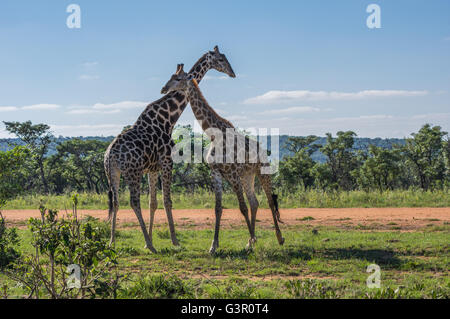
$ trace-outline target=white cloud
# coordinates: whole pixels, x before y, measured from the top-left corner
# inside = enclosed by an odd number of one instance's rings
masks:
[[[148,105],[148,102],[134,101],[122,101],[120,102],[108,104],[98,103],[94,104],[93,109],[101,110],[108,109],[127,109],[138,108],[142,108]]]
[[[247,116],[241,115],[230,115],[232,116],[227,116],[227,118],[226,119],[230,121],[239,121],[246,120],[247,118]]]
[[[34,104],[36,105],[31,105],[22,107],[22,109],[27,110],[54,110],[59,108],[62,106],[55,104]]]
[[[56,125],[50,124],[50,126],[55,135],[72,136],[105,136],[116,135],[121,132],[125,124],[96,124],[88,125],[90,124],[80,125]]]
[[[11,106],[0,106],[0,112],[7,112],[23,110],[53,110],[58,109],[62,106],[55,104],[33,104],[35,105],[21,106],[23,107]]]
[[[14,106],[0,106],[0,112],[7,112],[16,111],[20,109]]]
[[[134,101],[122,101],[120,102],[107,104],[101,103],[97,103],[90,107],[72,107],[72,109],[66,112],[67,114],[76,115],[102,114],[115,114],[121,112],[121,110],[124,110],[138,108],[144,109],[146,105],[147,107],[148,102]]]
[[[428,94],[428,91],[416,91],[394,90],[367,90],[356,92],[346,92],[324,91],[309,91],[305,90],[287,91],[280,91],[272,90],[274,91],[269,91],[262,95],[247,99],[243,102],[246,104],[261,104],[278,103],[293,102],[307,100],[352,100],[372,98],[401,97],[408,97],[423,96]]]
[[[82,80],[96,80],[100,78],[100,76],[96,75],[83,75],[79,76],[79,79]]]
[[[264,111],[259,113],[259,114],[264,115],[283,115],[296,114],[311,113],[320,112],[320,109],[315,107],[305,106],[299,106],[297,107],[292,107],[281,109],[276,109]]]
[[[214,76],[206,75],[203,77],[203,81],[214,80],[228,80],[229,78],[229,77],[225,75],[221,76]]]
[[[344,131],[351,130],[357,133],[359,137],[372,137],[391,138],[396,137],[401,138],[409,136],[412,132],[416,132],[426,123],[430,123],[434,125],[440,125],[444,131],[449,131],[450,113],[430,113],[428,114],[420,114],[408,116],[395,116],[386,114],[370,115],[366,115],[351,117],[321,118],[307,119],[293,119],[289,117],[270,118],[258,119],[250,118],[244,121],[240,122],[242,128],[250,127],[269,128],[279,128],[281,134],[299,135],[302,136],[311,134],[323,136],[329,131],[335,135],[337,131]]]
[[[90,67],[97,66],[99,63],[95,61],[91,62],[85,62],[81,64],[83,67]]]
[[[216,76],[212,75],[206,75],[203,77],[203,81],[216,80],[228,80],[232,78],[227,75],[220,75]],[[236,74],[236,78],[244,78],[247,76],[244,74]]]
[[[113,114],[118,113],[121,111],[118,109],[108,110],[102,111],[104,110],[86,109],[73,109],[69,111],[68,110],[67,114],[77,115],[96,114]]]

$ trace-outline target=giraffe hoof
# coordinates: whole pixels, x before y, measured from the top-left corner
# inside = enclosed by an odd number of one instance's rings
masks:
[[[144,247],[145,249],[149,249],[152,253],[157,253],[157,250],[151,245],[145,245]]]
[[[174,246],[180,246],[180,245],[179,241],[175,238],[176,239],[172,239],[172,242]]]
[[[285,241],[285,239],[283,236],[279,242],[280,245],[283,245]]]
[[[216,251],[216,250],[219,246],[219,245],[213,242],[209,251],[210,254],[214,254]]]

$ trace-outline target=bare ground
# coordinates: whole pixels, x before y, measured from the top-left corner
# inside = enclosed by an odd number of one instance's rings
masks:
[[[438,208],[425,208],[315,208],[281,209],[281,218],[285,223],[282,227],[297,225],[328,226],[334,226],[342,228],[355,228],[377,230],[392,230],[411,231],[434,225],[448,225],[450,221],[450,207]],[[211,229],[215,223],[214,209],[179,209],[172,212],[177,226],[181,228],[198,229]],[[8,223],[22,228],[30,217],[40,218],[39,210],[5,210],[3,214]],[[243,217],[238,209],[224,209],[221,224],[223,228],[231,228],[245,225]],[[118,214],[118,223],[120,227],[137,227],[137,220],[133,210],[120,210]],[[273,220],[269,209],[259,209],[257,217],[258,227],[271,227]],[[106,210],[79,210],[79,217],[88,215],[105,221],[108,214]],[[158,209],[155,215],[155,225],[167,225],[167,220],[164,209]],[[143,213],[148,224],[149,213],[147,209]]]

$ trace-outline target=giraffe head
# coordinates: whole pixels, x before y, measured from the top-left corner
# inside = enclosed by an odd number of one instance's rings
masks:
[[[220,72],[222,72],[228,75],[233,78],[237,77],[236,76],[232,68],[225,55],[220,52],[218,46],[216,45],[213,50],[208,52],[206,58],[210,66]]]
[[[176,72],[171,77],[161,90],[161,94],[166,94],[171,92],[174,91],[183,91],[188,89],[188,84],[193,77],[193,76],[183,71],[184,64],[179,64],[178,63]]]

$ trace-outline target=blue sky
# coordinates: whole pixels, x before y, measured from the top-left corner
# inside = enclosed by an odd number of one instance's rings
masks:
[[[281,134],[319,135],[340,130],[354,130],[360,137],[404,137],[417,130],[425,123],[437,124],[450,132],[450,0],[421,1],[364,1],[360,0],[330,1],[124,1],[51,0],[41,1],[6,0],[0,2],[0,120],[41,122],[50,124],[55,134],[67,136],[94,135],[116,135],[124,125],[133,124],[145,105],[159,98],[161,88],[175,70],[177,63],[185,63],[187,69],[204,53],[217,44],[227,56],[237,75],[236,79],[227,78],[215,71],[210,71],[201,86],[205,96],[217,112],[242,128],[279,128]],[[68,29],[66,7],[73,2],[81,7],[81,29]],[[366,7],[373,2],[381,7],[381,29],[368,29]],[[179,121],[183,124],[195,122],[191,110],[188,106]],[[0,137],[9,137],[1,123]]]

